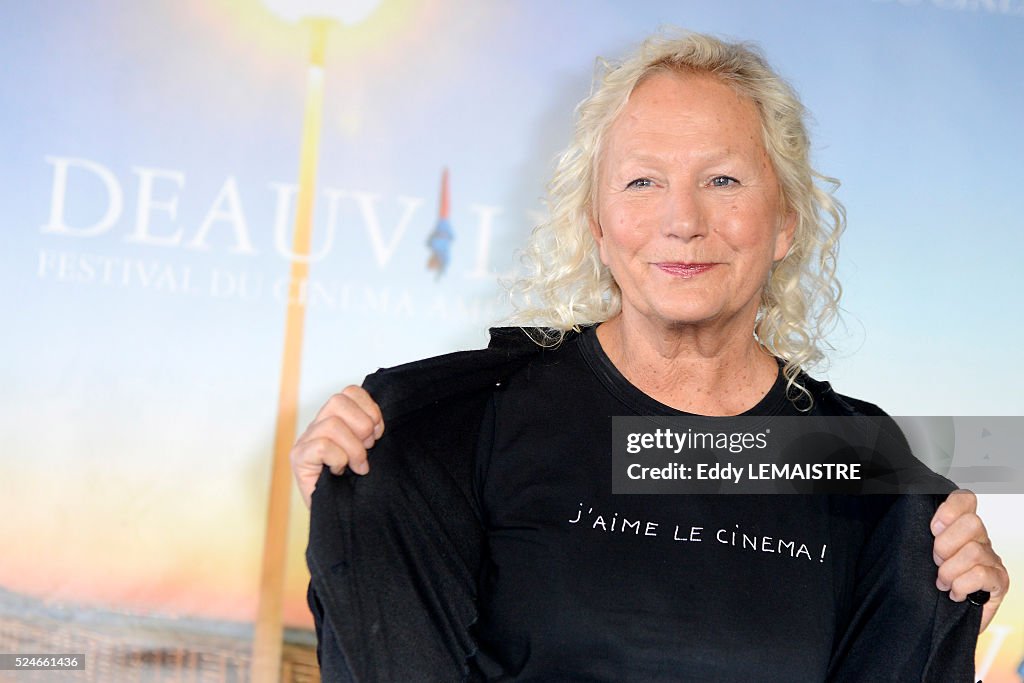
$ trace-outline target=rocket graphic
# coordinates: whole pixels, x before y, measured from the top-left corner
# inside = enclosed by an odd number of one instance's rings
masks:
[[[449,221],[450,207],[449,188],[448,181],[449,177],[447,168],[444,168],[442,177],[439,216],[437,224],[434,230],[430,235],[426,243],[430,251],[430,255],[426,269],[435,271],[436,279],[440,279],[447,269],[450,259],[450,250],[454,235]]]

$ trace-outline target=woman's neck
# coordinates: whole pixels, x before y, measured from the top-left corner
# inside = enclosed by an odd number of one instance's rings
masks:
[[[630,383],[659,402],[689,413],[718,416],[740,414],[752,408],[764,398],[778,378],[777,361],[759,345],[752,335],[690,326],[678,328],[659,327],[646,320],[632,322],[624,320],[621,314],[598,326],[598,340],[609,359]]]

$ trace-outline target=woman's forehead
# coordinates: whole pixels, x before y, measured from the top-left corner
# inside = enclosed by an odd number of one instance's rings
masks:
[[[706,74],[659,72],[644,79],[634,88],[626,104],[610,126],[602,152],[602,158],[610,154],[618,160],[653,160],[664,156],[684,154],[690,157],[712,161],[717,158],[739,155],[761,156],[765,153],[759,113],[753,101],[719,79]]]

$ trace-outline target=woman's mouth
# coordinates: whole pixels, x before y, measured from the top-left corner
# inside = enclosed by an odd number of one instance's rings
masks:
[[[683,278],[690,278],[701,274],[713,268],[717,264],[713,263],[695,263],[673,262],[660,262],[655,264],[662,271],[670,275]]]

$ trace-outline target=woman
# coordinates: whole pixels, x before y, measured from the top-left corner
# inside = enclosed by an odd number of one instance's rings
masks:
[[[936,541],[940,587],[1003,593],[1008,581],[967,496],[953,497],[944,510],[935,496],[612,496],[608,458],[612,415],[796,416],[881,414],[873,405],[842,397],[800,371],[821,357],[818,341],[836,309],[835,254],[844,214],[811,168],[802,105],[752,48],[691,34],[649,39],[634,55],[605,73],[594,93],[580,105],[575,140],[562,157],[551,188],[551,220],[534,232],[528,253],[536,269],[520,286],[520,322],[542,326],[530,332],[537,345],[515,330],[496,331],[489,351],[456,354],[377,373],[365,385],[389,418],[386,438],[378,409],[364,392],[333,399],[292,450],[293,467],[305,495],[322,465],[367,473],[365,449],[376,441],[373,477],[320,478],[313,501],[309,559],[322,667],[328,679],[729,680],[969,680],[981,608],[941,598],[931,579],[928,524],[933,514],[950,526]],[[821,556],[782,553],[783,544],[821,548]],[[736,536],[762,539],[753,552],[745,552]]]

